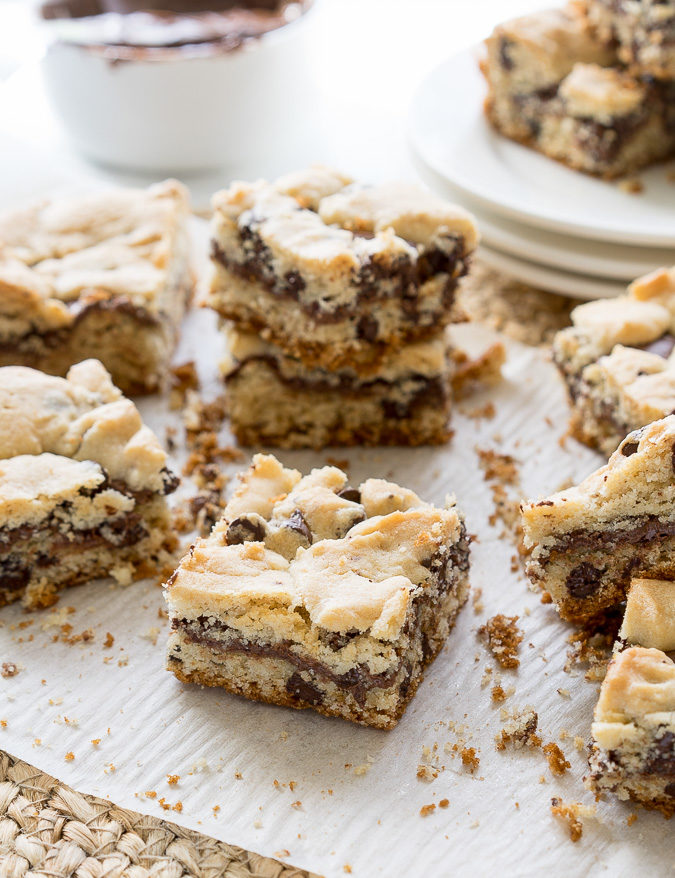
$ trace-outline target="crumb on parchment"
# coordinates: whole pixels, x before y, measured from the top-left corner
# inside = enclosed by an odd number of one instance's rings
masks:
[[[570,762],[566,759],[564,754],[560,747],[552,741],[544,745],[542,749],[547,759],[551,771],[555,776],[559,776],[565,773],[571,766]]]
[[[551,812],[553,816],[565,822],[568,829],[570,838],[572,842],[577,842],[581,839],[583,832],[583,828],[582,817],[593,817],[596,813],[596,807],[585,806],[581,803],[575,802],[567,803],[557,796],[551,799]]]
[[[510,711],[506,708],[501,708],[501,717],[505,722],[500,732],[495,738],[497,750],[503,750],[510,746],[519,749],[525,746],[539,748],[542,743],[541,737],[537,734],[538,714],[530,705],[521,709],[515,708]]]
[[[517,624],[519,616],[508,617],[502,614],[497,614],[489,619],[479,630],[479,636],[487,642],[488,647],[496,659],[503,668],[512,669],[516,668],[521,664],[517,655],[519,646],[523,639],[523,634]]]
[[[463,747],[460,751],[463,766],[464,765],[473,774],[480,764],[480,760],[476,753],[475,747]]]

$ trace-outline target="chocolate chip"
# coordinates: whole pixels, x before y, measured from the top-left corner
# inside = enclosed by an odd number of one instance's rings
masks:
[[[310,683],[304,680],[300,673],[296,672],[287,680],[285,688],[287,692],[295,698],[315,706],[323,703],[323,693],[317,688]]]
[[[673,783],[669,783],[664,789],[664,794],[669,797],[675,798],[675,782]]]
[[[320,640],[327,645],[331,650],[336,651],[340,650],[350,643],[353,639],[359,635],[358,630],[352,630],[344,633],[336,632],[320,631]]]
[[[660,775],[668,775],[675,774],[675,734],[671,732],[667,731],[656,740],[654,749],[650,752],[650,757],[648,761],[648,770]]]
[[[637,442],[624,442],[621,447],[621,451],[622,455],[628,457],[633,455],[638,451],[639,443]]]
[[[666,359],[668,358],[675,348],[675,336],[667,332],[657,339],[647,344],[639,347],[646,352],[651,353]]]
[[[308,545],[311,545],[313,541],[312,533],[302,513],[298,508],[291,515],[286,524],[288,528],[298,533],[306,540]]]
[[[301,291],[305,289],[306,285],[305,281],[297,270],[290,270],[284,275],[285,287],[285,291],[296,297]]]
[[[162,494],[167,495],[173,493],[177,488],[180,483],[180,478],[166,467],[161,470],[162,482],[163,483],[162,490]]]
[[[510,55],[510,49],[512,44],[507,40],[502,40],[500,44],[499,53],[500,66],[506,71],[511,71],[514,66],[514,62]]]
[[[255,513],[250,513],[234,519],[229,525],[226,532],[226,541],[227,545],[237,545],[249,541],[260,542],[265,540],[266,528],[264,519],[259,515]]]
[[[356,503],[361,503],[361,495],[359,489],[347,486],[337,492],[337,496],[348,501]]]
[[[586,598],[598,591],[604,571],[597,568],[588,562],[583,562],[571,570],[566,579],[566,588],[570,595],[575,598]]]
[[[361,317],[357,325],[357,338],[371,342],[377,340],[379,329],[379,325],[377,320],[371,315],[366,314]]]
[[[22,564],[19,559],[11,555],[0,563],[0,586],[4,591],[11,592],[19,591],[27,585],[30,579],[30,569]]]

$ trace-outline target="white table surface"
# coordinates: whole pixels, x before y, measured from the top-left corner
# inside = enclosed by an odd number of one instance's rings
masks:
[[[548,5],[540,0],[317,0],[310,25],[309,64],[315,97],[312,107],[300,106],[288,124],[302,129],[306,134],[286,152],[272,148],[262,163],[225,167],[220,174],[186,179],[198,206],[204,206],[210,193],[234,178],[243,179],[270,176],[317,161],[335,164],[366,181],[417,176],[408,148],[406,133],[407,112],[414,90],[425,75],[449,55],[480,40],[498,20]],[[42,93],[38,61],[41,51],[41,36],[35,22],[32,3],[19,0],[0,0],[0,204],[31,196],[35,189],[35,168],[41,154],[52,175],[55,167],[66,177],[144,184],[152,180],[94,166],[74,152]]]

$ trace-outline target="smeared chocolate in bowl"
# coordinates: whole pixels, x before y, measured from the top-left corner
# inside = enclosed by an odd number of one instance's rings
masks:
[[[42,18],[55,23],[59,40],[103,52],[120,60],[143,60],[158,59],[176,51],[202,53],[232,51],[252,39],[256,39],[291,22],[311,6],[312,0],[218,0],[212,3],[184,0],[139,0],[46,0],[41,7]]]

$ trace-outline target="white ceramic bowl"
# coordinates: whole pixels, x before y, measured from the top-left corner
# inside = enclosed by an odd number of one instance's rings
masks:
[[[141,60],[111,61],[98,49],[56,40],[47,50],[42,63],[46,91],[76,147],[87,156],[104,164],[144,172],[173,173],[203,171],[248,160],[273,146],[282,145],[293,106],[297,106],[307,80],[304,45],[310,9],[296,19],[229,52],[201,55],[184,50],[172,53],[170,58],[145,57]]]

